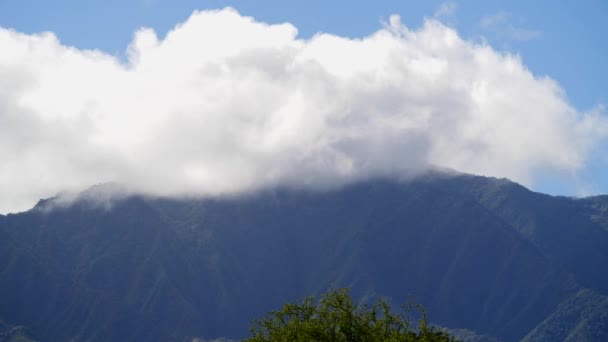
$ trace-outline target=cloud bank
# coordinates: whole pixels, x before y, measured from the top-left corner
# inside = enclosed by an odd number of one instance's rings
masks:
[[[529,185],[541,171],[574,172],[584,165],[588,152],[606,130],[606,119],[596,113],[583,113],[570,106],[558,84],[549,78],[532,75],[518,56],[498,52],[490,46],[465,40],[456,31],[432,19],[417,30],[407,29],[395,15],[380,30],[358,40],[320,33],[307,40],[297,39],[297,29],[289,23],[269,25],[229,9],[197,12],[161,39],[151,28],[137,30],[128,49],[126,62],[100,51],[82,50],[64,45],[51,33],[28,35],[0,27],[0,213],[30,208],[37,200],[64,191],[74,191],[107,181],[126,185],[131,191],[162,196],[209,196],[242,192],[275,185],[320,187],[373,176],[401,174],[433,165],[478,174],[508,177]]]

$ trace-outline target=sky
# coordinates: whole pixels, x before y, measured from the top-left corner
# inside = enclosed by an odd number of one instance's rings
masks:
[[[37,200],[64,191],[77,191],[102,182],[120,182],[136,192],[173,196],[236,193],[281,184],[317,188],[368,177],[407,173],[434,165],[482,175],[510,178],[537,191],[558,195],[579,196],[608,193],[608,126],[607,122],[608,56],[608,4],[604,1],[508,1],[299,1],[67,1],[0,0],[0,213],[29,209]]]

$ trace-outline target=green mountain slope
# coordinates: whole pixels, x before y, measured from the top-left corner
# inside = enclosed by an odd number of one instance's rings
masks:
[[[398,303],[411,295],[427,309],[430,320],[440,325],[508,341],[537,337],[562,323],[565,312],[581,321],[566,331],[587,331],[585,327],[599,327],[589,340],[606,333],[602,327],[604,307],[592,309],[593,300],[575,300],[581,292],[607,296],[608,283],[608,236],[605,199],[601,198],[575,199],[542,195],[505,180],[465,175],[451,176],[434,174],[409,182],[372,180],[324,192],[277,189],[232,198],[199,200],[152,199],[135,196],[118,200],[109,207],[98,205],[86,197],[70,206],[51,209],[52,199],[25,213],[0,217],[0,320],[27,327],[35,339],[61,341],[73,340],[180,341],[189,336],[244,338],[251,320],[287,302],[334,287],[351,287],[354,296],[365,302],[384,295]]]

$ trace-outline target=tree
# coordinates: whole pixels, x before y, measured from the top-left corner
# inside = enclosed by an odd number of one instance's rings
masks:
[[[320,296],[319,300],[309,297],[299,303],[286,303],[281,310],[271,312],[261,319],[253,322],[251,329],[251,336],[243,342],[272,342],[279,341],[310,342],[314,341],[341,342],[360,342],[377,341],[396,342],[407,341],[450,342],[456,340],[444,332],[428,326],[425,313],[421,306],[410,303],[403,306],[406,315],[392,313],[390,304],[384,300],[379,300],[372,306],[353,303],[346,288],[329,292]],[[410,316],[414,309],[419,310],[422,317],[418,325],[414,327],[410,326]]]

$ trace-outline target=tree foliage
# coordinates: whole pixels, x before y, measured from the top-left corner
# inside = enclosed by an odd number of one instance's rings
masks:
[[[251,328],[251,337],[243,341],[250,342],[299,341],[304,342],[318,341],[337,342],[357,342],[380,341],[392,342],[413,341],[456,341],[453,337],[428,325],[424,311],[421,306],[409,303],[402,307],[404,314],[393,313],[388,302],[382,299],[371,305],[353,303],[347,289],[332,290],[320,296],[318,300],[313,297],[309,297],[299,303],[286,303],[281,310],[271,312],[261,319],[254,322]],[[410,318],[413,310],[418,310],[422,317],[417,325],[412,327]]]

